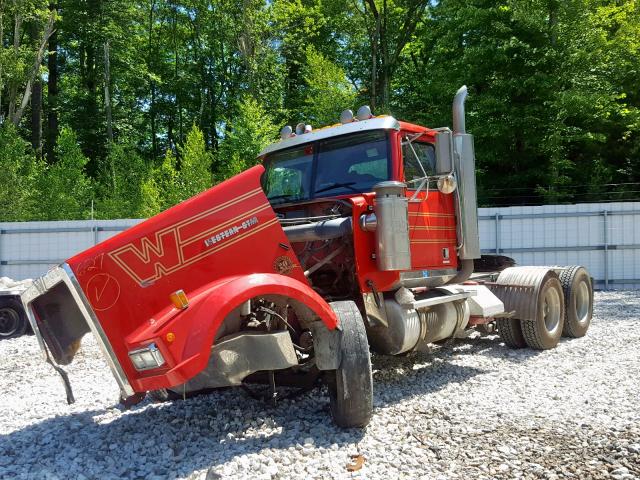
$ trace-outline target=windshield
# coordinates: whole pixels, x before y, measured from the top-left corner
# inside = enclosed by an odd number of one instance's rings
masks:
[[[390,161],[388,138],[387,131],[380,130],[349,135],[316,142],[285,150],[272,153],[265,158],[264,164],[266,171],[264,178],[264,190],[272,204],[301,201],[317,198],[354,193],[369,192],[376,183],[389,179]]]

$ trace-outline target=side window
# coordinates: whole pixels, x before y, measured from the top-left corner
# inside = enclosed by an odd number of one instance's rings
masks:
[[[419,184],[416,180],[421,179],[425,176],[425,172],[429,176],[435,175],[435,149],[433,145],[428,143],[420,143],[415,141],[410,144],[406,141],[403,141],[402,149],[404,170],[404,176],[409,188],[417,188]]]

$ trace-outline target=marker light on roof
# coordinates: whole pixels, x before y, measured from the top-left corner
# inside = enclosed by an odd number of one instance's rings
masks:
[[[373,117],[370,107],[368,105],[364,105],[359,108],[357,112],[356,116],[358,120],[367,120]]]
[[[296,135],[301,135],[305,133],[305,126],[304,122],[301,122],[297,124],[295,130]]]
[[[304,129],[304,133],[310,133],[312,130],[312,126],[310,125],[305,125]]]
[[[354,120],[353,112],[349,109],[347,109],[342,112],[340,116],[340,123],[345,124],[353,122]]]
[[[288,125],[286,125],[281,129],[280,134],[281,139],[284,140],[290,137],[293,132],[292,127]]]

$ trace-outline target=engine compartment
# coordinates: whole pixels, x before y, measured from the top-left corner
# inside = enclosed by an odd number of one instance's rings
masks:
[[[310,230],[303,241],[295,241],[302,236],[288,234],[293,249],[312,288],[327,301],[345,300],[359,297],[359,290],[355,270],[353,237],[351,231],[352,206],[348,201],[332,199],[274,208],[285,233],[308,225]],[[324,230],[317,233],[311,231],[318,222],[325,226]]]

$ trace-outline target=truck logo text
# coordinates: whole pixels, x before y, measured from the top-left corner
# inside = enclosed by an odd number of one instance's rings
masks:
[[[162,277],[173,273],[261,231],[279,222],[275,217],[260,225],[257,214],[270,210],[270,205],[264,202],[220,223],[218,212],[238,204],[258,195],[263,195],[262,189],[258,188],[236,198],[213,207],[168,227],[164,228],[114,250],[108,254],[135,282],[142,286],[151,284]]]

